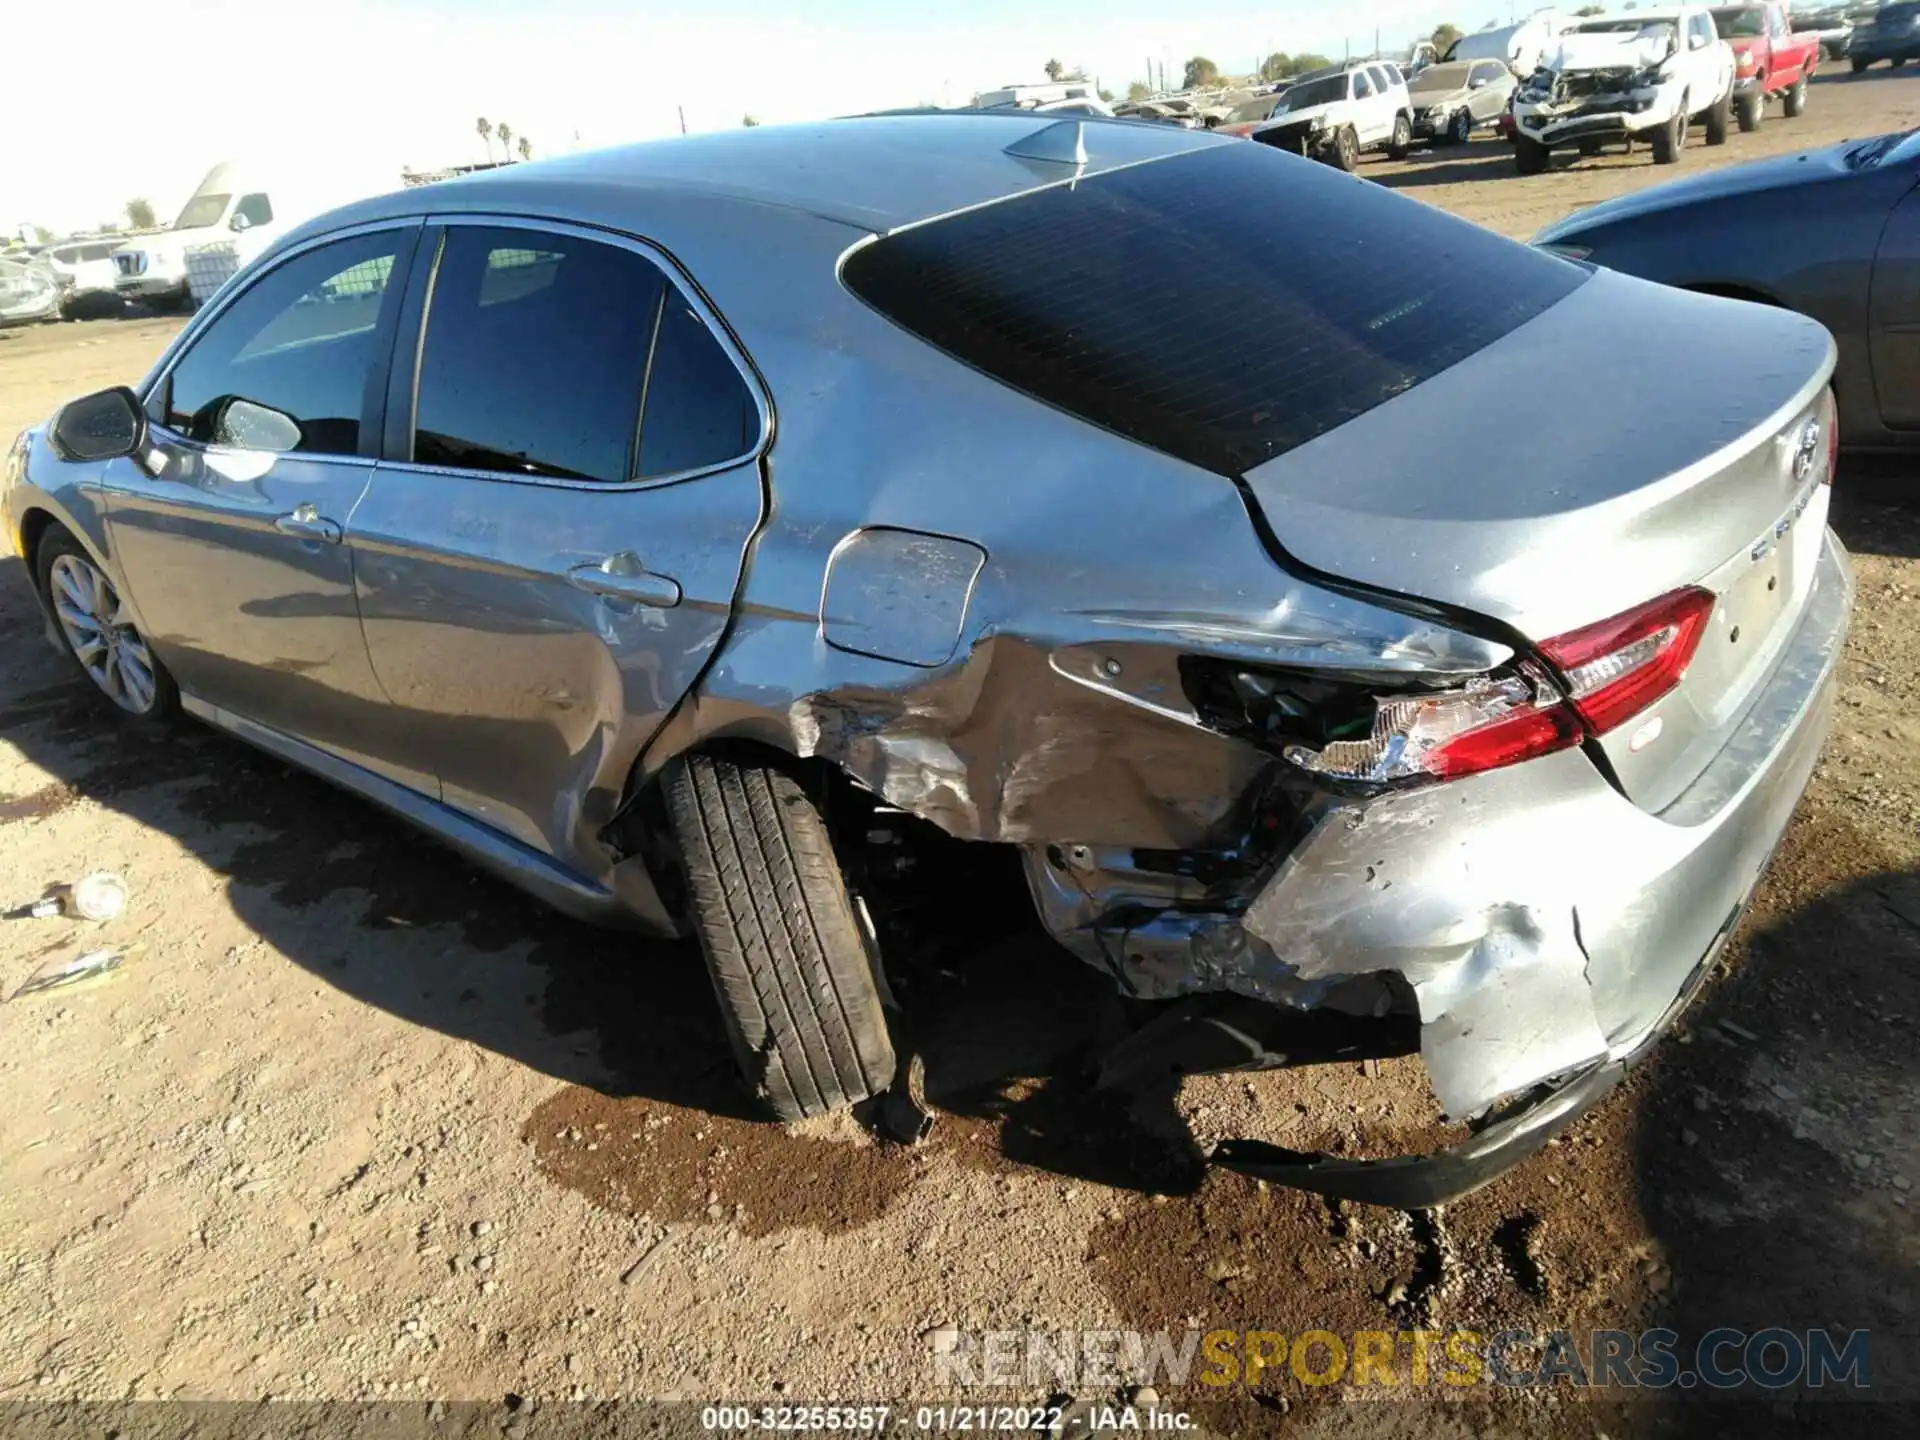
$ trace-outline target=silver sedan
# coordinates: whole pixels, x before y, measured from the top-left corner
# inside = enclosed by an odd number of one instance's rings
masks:
[[[1046,929],[1129,996],[1175,1003],[1108,1058],[1115,1073],[1269,1062],[1320,1026],[1354,1055],[1418,1046],[1444,1113],[1473,1127],[1451,1151],[1361,1162],[1230,1141],[1216,1162],[1327,1193],[1422,1205],[1486,1182],[1601,1095],[1674,1016],[1735,922],[1804,788],[1826,730],[1852,590],[1845,553],[1825,527],[1835,432],[1828,333],[1796,314],[1665,289],[1527,249],[1380,188],[1262,147],[1159,127],[1014,114],[876,117],[685,139],[498,170],[353,205],[288,235],[203,309],[140,385],[79,399],[18,442],[5,468],[6,533],[38,586],[49,630],[129,723],[185,712],[363,794],[571,913],[700,936],[747,1084],[782,1118],[916,1089],[875,914],[901,869],[976,841],[1014,856]]]

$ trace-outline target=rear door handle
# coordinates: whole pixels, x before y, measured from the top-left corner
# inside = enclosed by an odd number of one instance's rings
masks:
[[[343,537],[342,527],[336,522],[321,516],[311,502],[299,504],[291,513],[277,517],[273,523],[276,530],[284,534],[334,544],[340,543]]]
[[[633,552],[623,550],[596,564],[590,563],[573,566],[568,573],[569,581],[578,588],[604,598],[625,600],[649,607],[670,608],[678,605],[682,598],[681,586],[673,578],[647,571]]]

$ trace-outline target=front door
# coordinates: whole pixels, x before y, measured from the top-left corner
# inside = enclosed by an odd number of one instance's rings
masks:
[[[765,405],[738,356],[661,258],[642,245],[594,232],[495,221],[430,228],[416,268],[428,297],[410,305],[397,351],[419,356],[418,375],[394,373],[384,458],[351,526],[362,614],[374,669],[398,708],[414,764],[435,768],[446,803],[588,875],[597,869],[593,834],[610,816],[633,759],[718,646],[764,500],[757,459],[766,437]]]
[[[373,475],[373,402],[383,395],[385,355],[399,301],[394,275],[407,273],[418,223],[357,234],[295,253],[256,279],[196,331],[147,396],[153,442],[150,456],[113,462],[104,475],[111,538],[150,641],[186,695],[356,759],[379,755],[379,733],[389,720],[361,635],[346,529]]]

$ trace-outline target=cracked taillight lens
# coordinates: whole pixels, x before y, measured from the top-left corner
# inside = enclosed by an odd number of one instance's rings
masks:
[[[1652,704],[1677,686],[1696,649],[1715,600],[1711,592],[1692,586],[1547,642],[1540,647],[1565,673],[1566,689],[1532,661],[1445,691],[1376,695],[1371,730],[1364,738],[1332,740],[1317,749],[1299,744],[1284,747],[1286,758],[1305,769],[1337,779],[1376,783],[1419,778],[1450,779],[1498,768],[1578,745],[1588,733],[1605,734]]]

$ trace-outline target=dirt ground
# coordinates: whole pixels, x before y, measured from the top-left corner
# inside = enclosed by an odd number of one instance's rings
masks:
[[[1261,1132],[1290,1143],[1382,1152],[1417,1129],[1424,1100],[1413,1061],[1192,1080],[1157,1114],[1091,1094],[1083,1075],[1101,981],[1019,929],[912,967],[906,1000],[923,1022],[939,1127],[919,1150],[880,1146],[849,1119],[784,1128],[754,1120],[732,1089],[712,1000],[695,951],[591,930],[554,917],[365,805],[192,724],[154,734],[117,725],[43,640],[17,560],[0,565],[0,907],[97,867],[128,877],[130,911],[101,928],[60,920],[0,922],[0,994],[55,952],[136,941],[124,972],[91,987],[0,1006],[0,1399],[465,1400],[518,1436],[533,1405],[557,1400],[906,1401],[941,1396],[931,1357],[947,1330],[1564,1330],[1869,1328],[1876,1395],[1914,1398],[1920,1161],[1920,511],[1903,497],[1910,470],[1843,473],[1833,522],[1855,555],[1860,595],[1834,734],[1801,811],[1712,987],[1657,1058],[1568,1136],[1503,1181],[1434,1217],[1342,1207],[1194,1166],[1186,1139]],[[1200,1406],[1220,1434],[1724,1434],[1733,1411],[1545,1390],[1311,1388],[1277,1370],[1250,1387],[1160,1386],[1162,1403]],[[1673,175],[1635,154],[1514,178],[1506,145],[1488,140],[1362,172],[1517,237],[1574,207]],[[63,397],[138,376],[179,323],[144,319],[0,332],[0,439],[41,418]],[[1882,70],[1816,85],[1808,115],[1684,157],[1688,169],[1920,123],[1920,80]],[[1904,1426],[1806,1393],[1741,1414],[1741,1428],[1847,1433]],[[1052,1386],[963,1392],[973,1402],[1040,1402]],[[953,935],[979,929],[956,893]]]

